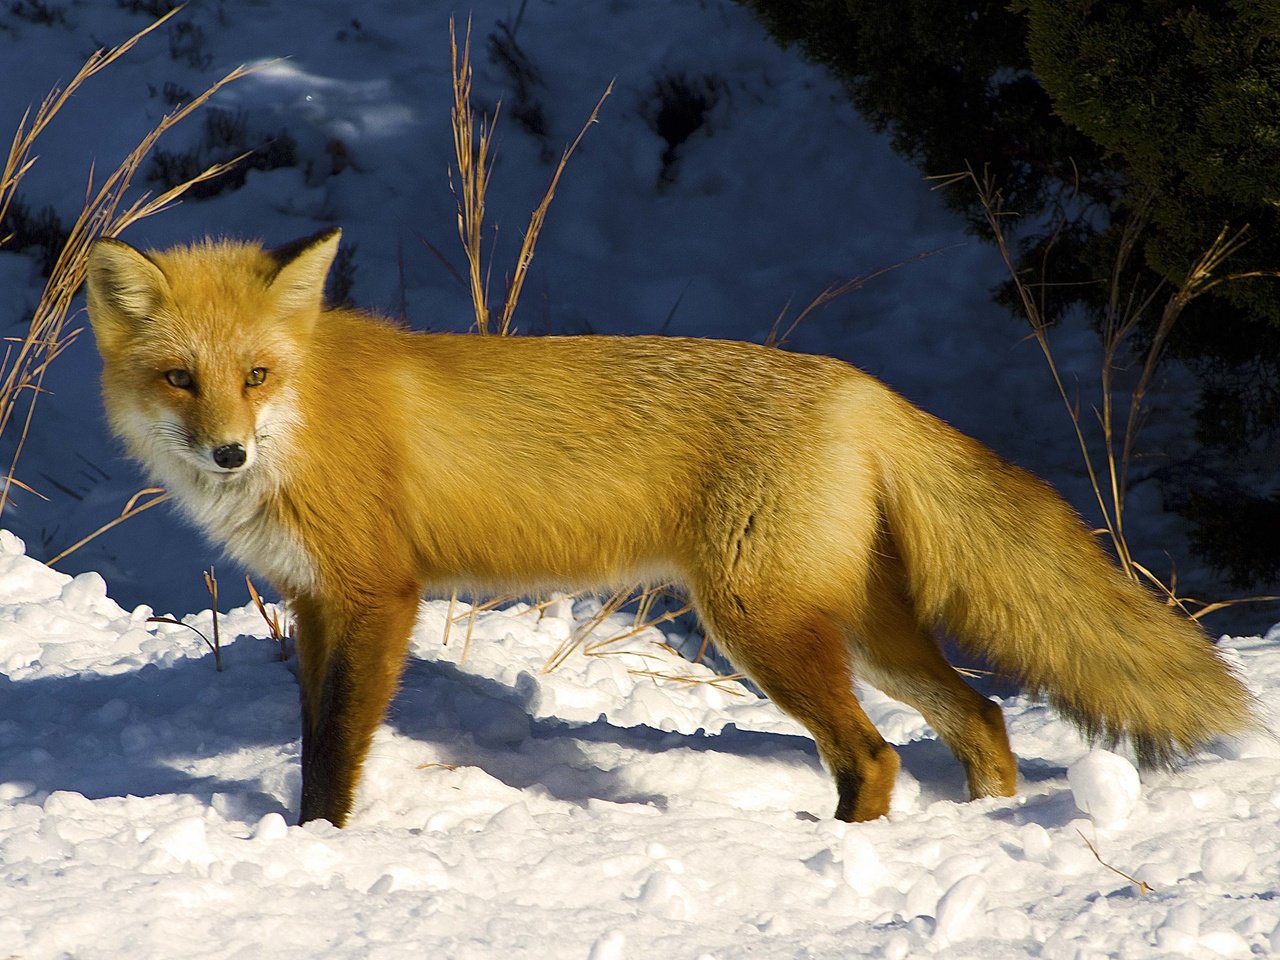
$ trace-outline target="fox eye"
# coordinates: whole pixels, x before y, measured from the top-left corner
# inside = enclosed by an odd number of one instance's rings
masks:
[[[262,385],[266,380],[268,371],[267,368],[256,367],[251,369],[245,381],[247,386],[252,387],[256,387]]]
[[[172,369],[164,372],[164,376],[167,382],[174,387],[179,389],[190,390],[194,384],[194,379],[192,375],[188,370],[182,369]]]

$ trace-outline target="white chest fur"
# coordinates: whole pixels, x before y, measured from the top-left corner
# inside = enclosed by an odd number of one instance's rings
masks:
[[[289,440],[293,433],[292,404],[285,402],[263,410],[252,444],[254,455],[243,469],[232,472],[211,470],[205,456],[194,450],[187,429],[169,414],[132,409],[117,409],[112,424],[127,441],[131,452],[170,493],[185,513],[214,541],[224,546],[228,554],[252,572],[267,578],[286,595],[313,591],[317,583],[316,565],[299,537],[282,521],[276,503],[282,483],[281,465],[289,462]]]
[[[213,540],[224,545],[228,554],[251,571],[266,577],[279,589],[289,594],[312,591],[316,582],[316,567],[301,541],[279,518],[272,506],[273,485],[260,469],[254,468],[246,475],[219,482],[218,478],[178,471],[188,475],[165,477],[168,487],[184,511]]]

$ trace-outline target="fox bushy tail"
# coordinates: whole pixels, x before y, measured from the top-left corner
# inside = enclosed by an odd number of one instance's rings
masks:
[[[1130,741],[1142,766],[1169,767],[1219,734],[1228,734],[1256,726],[1252,698],[1197,625],[1120,571],[1060,496],[1047,485],[928,415],[912,409],[898,414],[915,420],[907,437],[891,445],[885,466],[887,520],[906,568],[909,592],[925,626],[942,626],[966,652],[977,655],[1048,702],[1092,740]]]

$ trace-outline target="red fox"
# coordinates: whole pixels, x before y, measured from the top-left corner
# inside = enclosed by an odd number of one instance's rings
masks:
[[[90,254],[87,285],[90,316],[103,361],[103,395],[111,428],[204,531],[250,569],[270,579],[296,613],[303,731],[301,821],[347,822],[366,752],[400,677],[420,597],[426,591],[533,592],[673,580],[686,588],[705,627],[737,667],[811,732],[837,790],[836,818],[859,822],[886,815],[899,760],[860,707],[851,687],[854,674],[919,710],[964,766],[970,797],[1013,795],[1017,773],[1000,708],[967,685],[945,659],[933,632],[939,628],[1050,703],[1092,738],[1130,739],[1141,762],[1166,766],[1215,737],[1253,726],[1253,701],[1199,629],[1122,574],[1053,490],[844,362],[746,343],[664,337],[489,337],[411,332],[359,310],[325,308],[323,288],[341,236],[336,228],[278,249],[221,239],[144,254],[117,240],[99,240]]]

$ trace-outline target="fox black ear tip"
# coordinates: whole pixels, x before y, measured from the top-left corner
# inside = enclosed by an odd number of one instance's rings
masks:
[[[332,226],[319,231],[302,241],[302,245],[304,249],[322,245],[326,245],[331,243],[336,246],[340,242],[342,234],[342,228],[338,226]]]
[[[331,246],[336,250],[342,231],[338,226],[332,226],[266,251],[276,261],[277,265],[281,268],[303,254],[317,252],[320,247]]]

